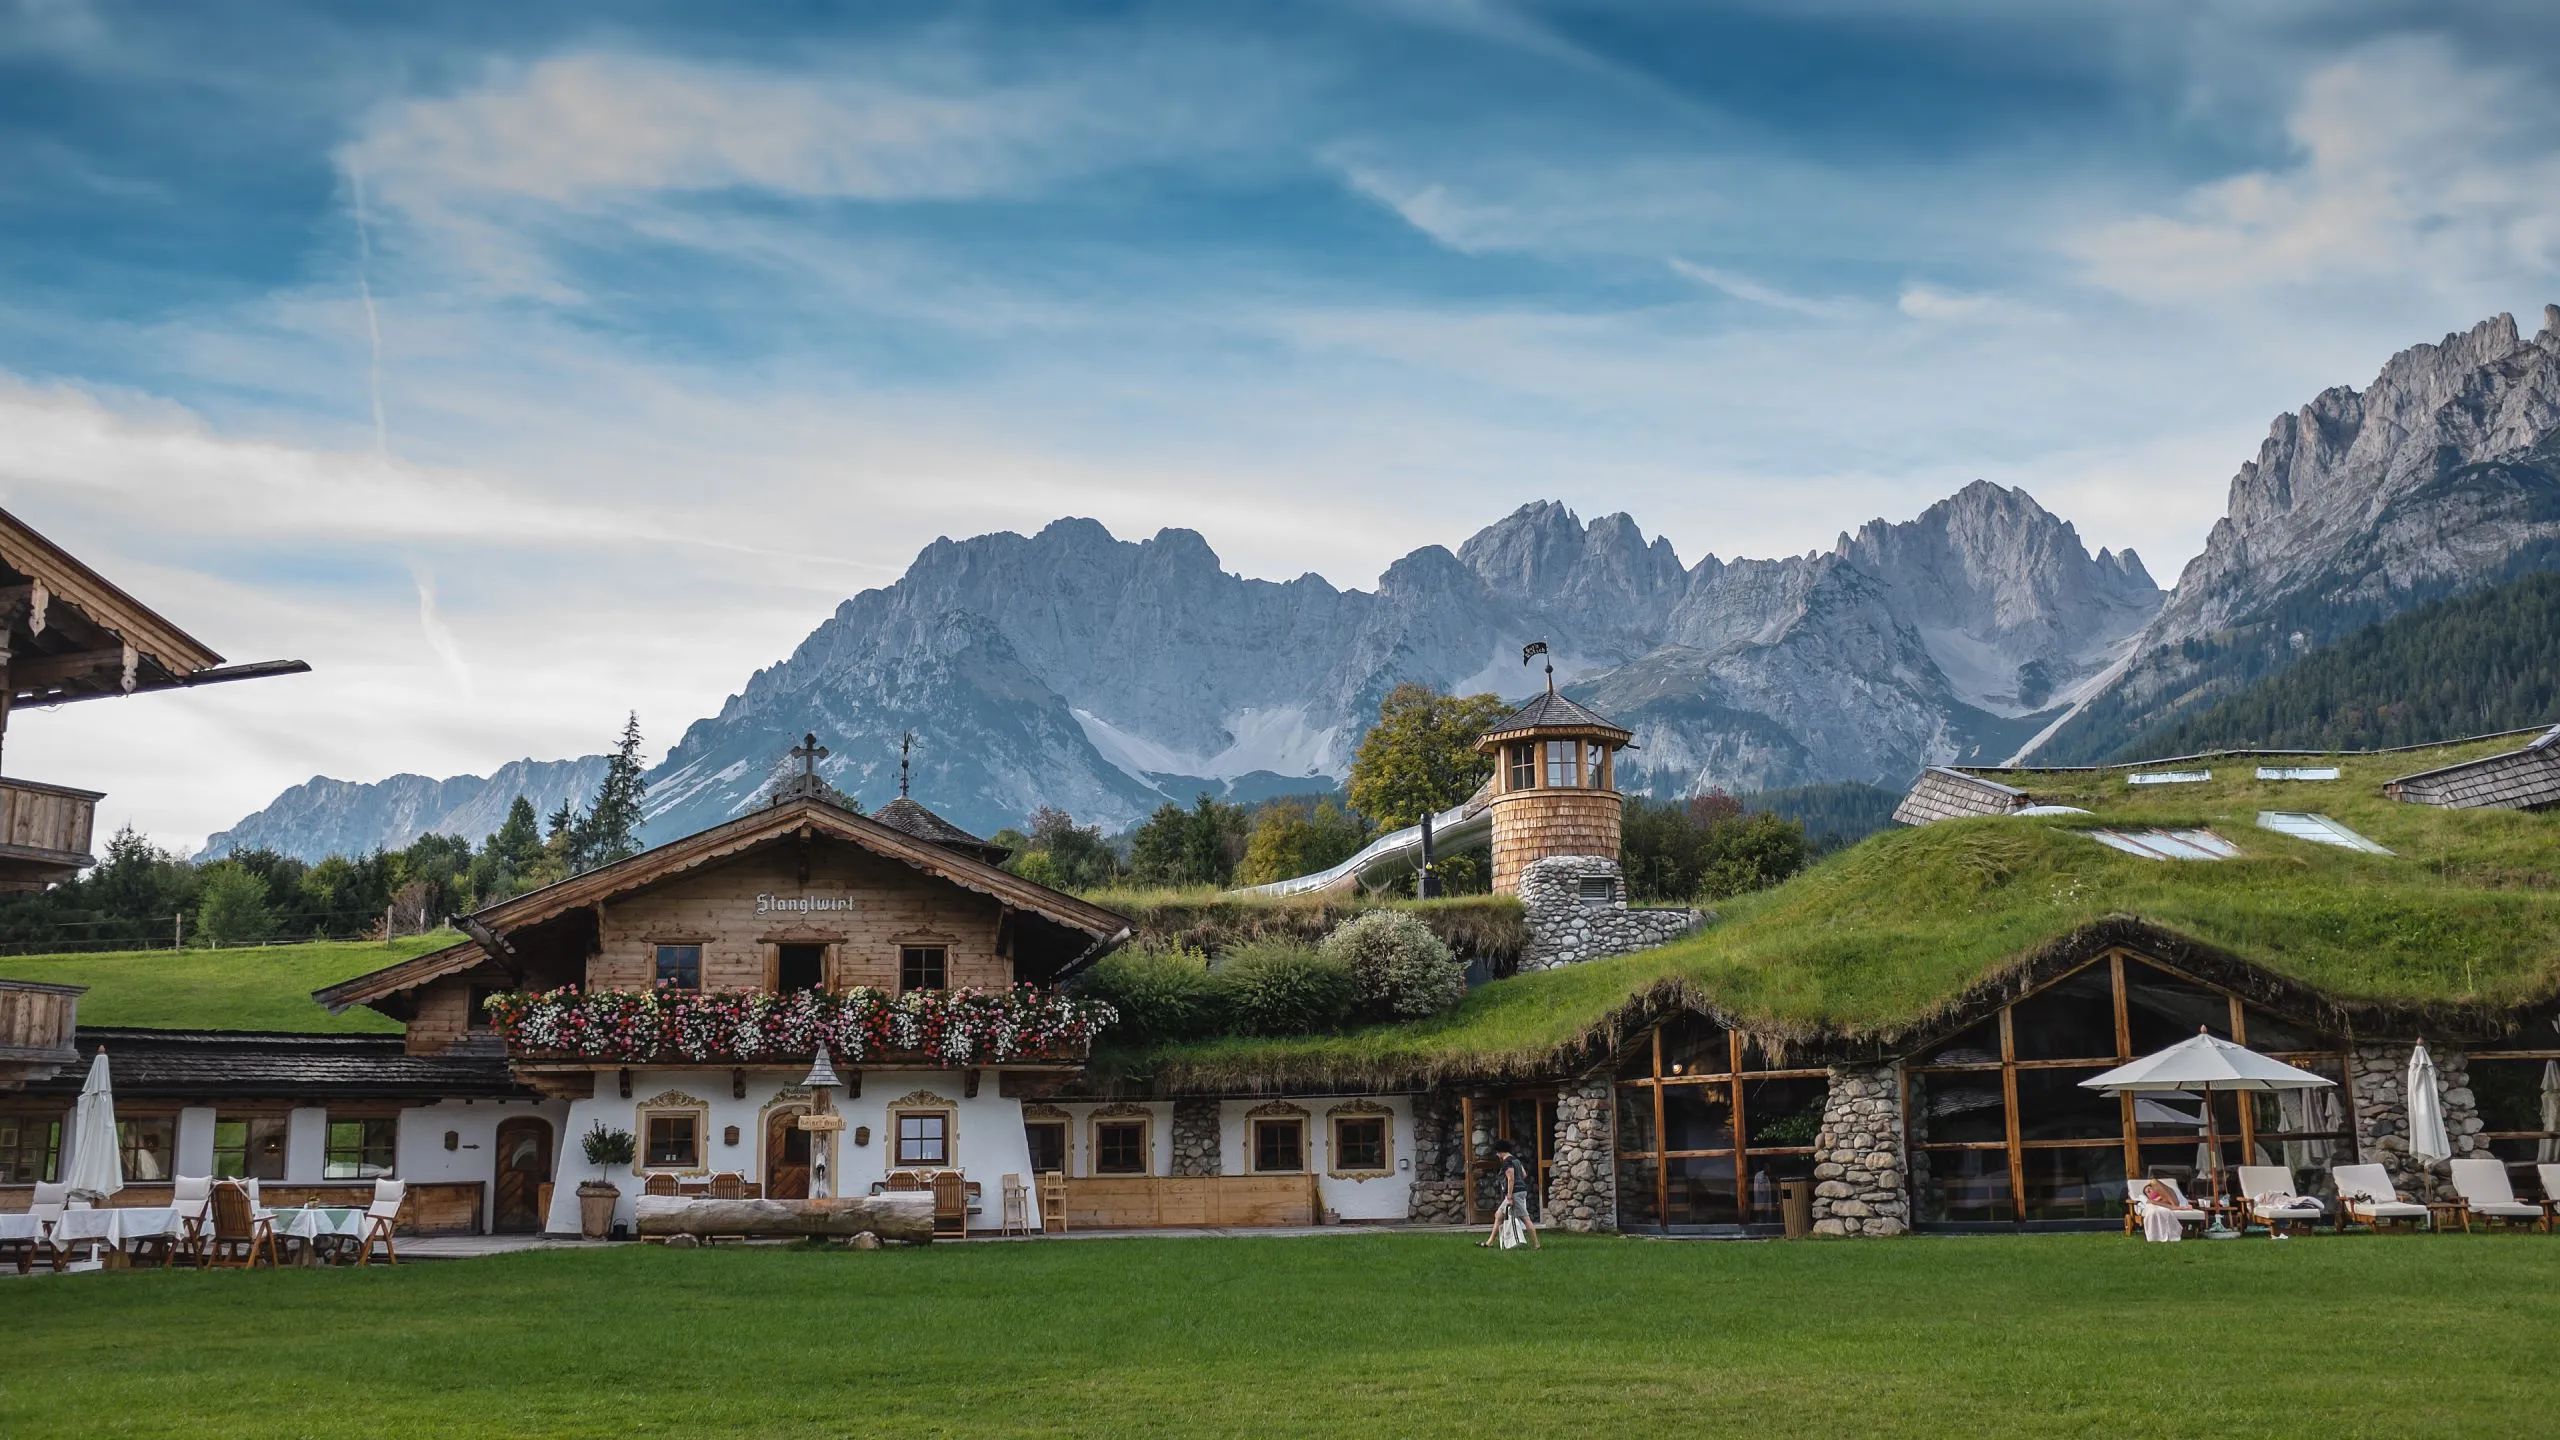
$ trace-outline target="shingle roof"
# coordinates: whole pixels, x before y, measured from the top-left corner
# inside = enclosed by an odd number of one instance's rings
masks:
[[[511,1075],[504,1050],[494,1043],[436,1056],[409,1056],[402,1036],[169,1031],[83,1027],[75,1037],[81,1063],[28,1088],[30,1093],[77,1093],[100,1046],[109,1050],[111,1082],[118,1097],[310,1097],[315,1098],[520,1096],[528,1093]]]
[[[2447,808],[2489,808],[2535,810],[2560,805],[2560,748],[2546,744],[2548,735],[2518,750],[2397,778],[2386,785],[2386,792],[2398,800]]]
[[[2029,805],[2032,799],[2027,792],[1948,767],[1929,766],[1897,806],[1891,818],[1897,824],[1920,826],[1950,819],[2009,814]]]
[[[984,858],[990,863],[997,863],[1011,853],[1007,848],[970,834],[909,797],[901,796],[885,805],[870,818],[920,840]]]
[[[1537,729],[1556,728],[1601,729],[1632,739],[1632,732],[1557,692],[1547,690],[1488,731],[1485,738],[1489,739]]]

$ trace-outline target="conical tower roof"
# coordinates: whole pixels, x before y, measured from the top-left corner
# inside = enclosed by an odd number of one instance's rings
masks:
[[[1631,731],[1551,689],[1546,691],[1498,723],[1481,737],[1480,745],[1490,745],[1505,740],[1549,731],[1585,735],[1595,732],[1615,746],[1624,747],[1634,738]]]

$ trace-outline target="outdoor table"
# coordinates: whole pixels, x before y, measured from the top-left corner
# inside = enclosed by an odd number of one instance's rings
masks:
[[[304,1240],[303,1263],[314,1263],[319,1241],[337,1239],[358,1240],[364,1233],[365,1210],[351,1207],[305,1206],[279,1208],[269,1213],[273,1233],[280,1242],[289,1238]]]
[[[26,1241],[30,1242],[41,1238],[42,1231],[34,1215],[23,1213],[10,1214],[0,1214],[0,1243]]]

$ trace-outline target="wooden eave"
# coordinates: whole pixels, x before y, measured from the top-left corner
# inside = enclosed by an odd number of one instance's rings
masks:
[[[794,835],[823,835],[839,839],[1093,939],[1097,953],[1127,938],[1133,927],[1128,918],[814,798],[799,798],[742,817],[484,909],[468,917],[468,924],[502,940],[515,931]],[[470,940],[313,992],[316,1000],[333,1011],[368,1003],[460,971],[491,958],[480,942]]]
[[[1575,739],[1599,741],[1615,748],[1632,748],[1633,732],[1611,725],[1568,724],[1540,725],[1488,732],[1477,740],[1473,748],[1478,754],[1496,753],[1503,744],[1523,740]]]
[[[112,632],[173,675],[186,675],[220,666],[222,657],[6,511],[0,508],[0,561],[45,587],[51,597],[76,607],[94,623]]]

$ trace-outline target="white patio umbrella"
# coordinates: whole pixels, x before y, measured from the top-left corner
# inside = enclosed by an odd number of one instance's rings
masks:
[[[2404,1083],[2408,1128],[2409,1153],[2428,1177],[2426,1189],[2433,1191],[2432,1164],[2452,1158],[2452,1149],[2444,1118],[2438,1072],[2422,1038],[2413,1046]]]
[[[2217,1092],[2294,1091],[2330,1086],[2334,1081],[2265,1056],[2201,1030],[2197,1036],[2079,1083],[2084,1087],[2114,1094],[2156,1092],[2201,1093],[2214,1195],[2222,1195],[2220,1137],[2212,1097]]]
[[[2540,1163],[2560,1163],[2560,1060],[2550,1060],[2545,1063],[2540,1089],[2540,1114],[2542,1129],[2551,1133],[2537,1143],[2537,1158]]]
[[[107,1054],[102,1047],[96,1054],[76,1103],[72,1129],[72,1156],[66,1183],[69,1193],[96,1201],[121,1191],[124,1183]]]

